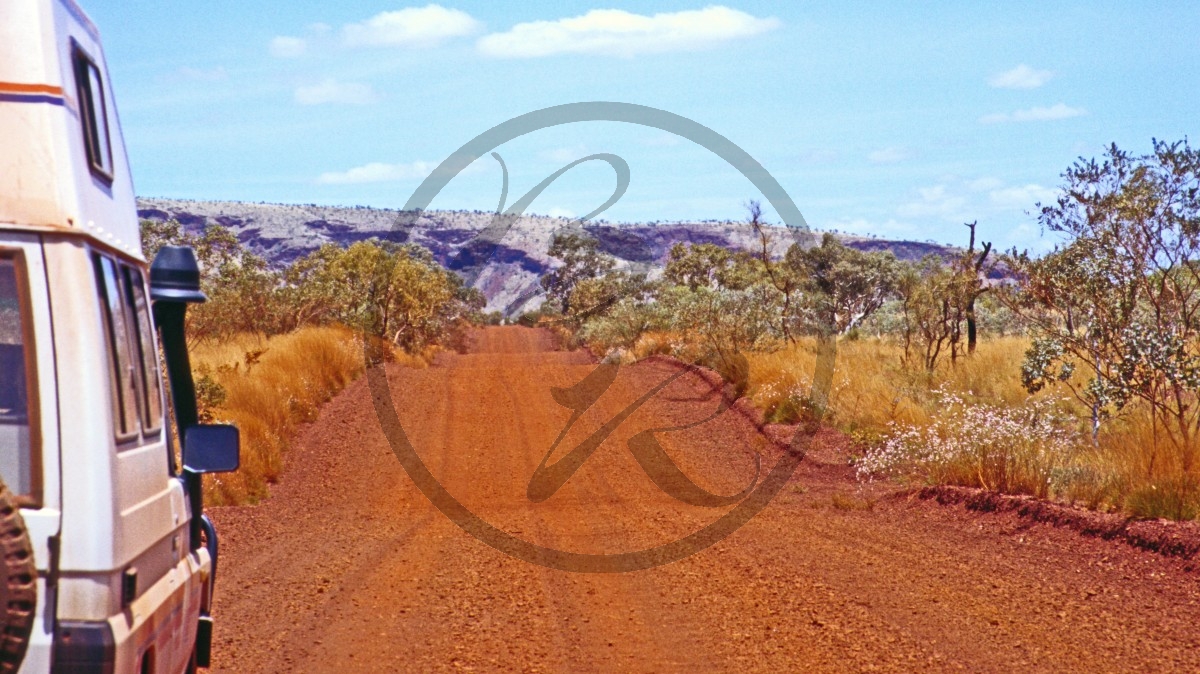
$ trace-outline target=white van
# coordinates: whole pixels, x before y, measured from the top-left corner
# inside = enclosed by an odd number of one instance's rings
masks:
[[[0,0],[0,480],[0,672],[183,672],[208,664],[212,624],[209,612],[216,565],[216,534],[202,514],[200,473],[235,469],[238,453],[236,428],[197,425],[194,392],[182,330],[187,302],[203,301],[194,257],[189,249],[167,248],[149,269],[141,249],[133,188],[99,35],[94,25],[73,0]],[[160,358],[169,376],[160,375]]]

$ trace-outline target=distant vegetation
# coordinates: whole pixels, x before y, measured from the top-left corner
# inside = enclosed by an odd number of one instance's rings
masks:
[[[834,422],[859,439],[858,469],[864,479],[882,478],[956,484],[1084,502],[1091,507],[1124,509],[1139,516],[1191,519],[1200,513],[1200,153],[1186,144],[1155,142],[1151,154],[1135,157],[1113,146],[1102,160],[1081,160],[1067,170],[1058,202],[1040,206],[1039,224],[1064,238],[1061,246],[1039,258],[1014,251],[1001,255],[976,241],[976,223],[969,224],[968,245],[957,254],[904,263],[888,253],[853,250],[827,234],[816,247],[793,244],[782,257],[769,255],[777,231],[761,226],[758,205],[750,204],[749,222],[762,240],[758,250],[732,250],[707,243],[674,245],[661,278],[653,280],[619,271],[581,234],[556,238],[551,253],[564,262],[543,278],[550,301],[526,322],[551,320],[605,359],[629,362],[658,352],[711,366],[735,383],[776,421],[793,421],[810,412],[813,364],[819,339],[837,339],[839,359],[828,410]]]
[[[329,243],[280,270],[242,246],[237,237],[221,225],[208,225],[201,234],[190,234],[176,221],[142,220],[143,247],[149,260],[163,244],[190,245],[195,249],[202,273],[202,287],[210,300],[189,310],[188,335],[192,341],[222,340],[243,332],[270,335],[286,333],[305,326],[342,325],[411,352],[455,340],[468,322],[476,318],[485,301],[479,292],[464,285],[459,277],[440,266],[424,247],[374,240],[361,241],[344,248]]]

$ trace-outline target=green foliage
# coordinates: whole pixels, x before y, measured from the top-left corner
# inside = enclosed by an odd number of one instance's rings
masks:
[[[198,418],[200,423],[213,423],[216,419],[216,410],[226,401],[227,391],[209,372],[202,372],[195,380],[195,388]]]
[[[583,233],[565,233],[554,236],[548,251],[549,256],[562,260],[562,264],[544,275],[541,279],[541,283],[547,294],[548,299],[559,307],[564,315],[572,315],[571,295],[579,281],[598,277],[612,269],[615,263],[611,258],[600,253],[598,240]]]
[[[825,233],[819,246],[807,249],[794,244],[788,251],[785,258],[786,268],[801,281],[799,287],[803,298],[801,311],[808,326],[815,331],[827,329],[844,336],[881,307],[885,301],[895,293],[900,273],[898,264],[891,253],[866,253],[844,246],[831,234]]]
[[[464,287],[458,276],[438,266],[425,249],[418,246],[367,241],[355,243],[345,249],[330,243],[298,261],[286,272],[285,303],[294,308],[297,320],[314,324],[340,323],[364,333],[385,339],[411,352],[436,342],[460,321],[470,318],[484,306],[478,293]]]
[[[245,249],[229,229],[212,224],[199,235],[188,233],[176,221],[159,222],[144,220],[142,226],[143,245],[148,257],[167,244],[193,246],[201,271],[201,285],[209,300],[188,311],[189,340],[223,339],[240,332],[279,334],[310,325],[341,324],[414,352],[434,343],[451,343],[461,337],[461,327],[468,321],[479,321],[484,299],[476,289],[465,287],[458,276],[442,268],[425,248],[372,240],[356,243],[345,249],[329,243],[281,271],[273,270],[264,259]]]
[[[276,297],[281,278],[277,271],[272,270],[264,259],[245,249],[231,231],[219,225],[210,225],[200,234],[187,233],[176,220],[162,222],[143,220],[140,225],[144,252],[150,261],[163,245],[186,245],[194,249],[201,272],[201,286],[209,301],[192,308],[188,314],[188,329],[189,341],[224,338],[238,332],[278,333],[285,314]]]
[[[948,352],[957,357],[966,305],[977,281],[974,275],[960,273],[948,265],[939,257],[930,255],[918,263],[901,266],[897,282],[897,290],[900,297],[902,335],[906,361],[917,363],[928,372],[933,372],[939,359]]]
[[[694,292],[702,288],[717,289],[743,290],[761,279],[761,271],[754,258],[744,251],[733,251],[711,244],[690,244],[676,243],[670,250],[663,278],[673,285],[685,286]]]
[[[1051,384],[1062,384],[1092,410],[1093,434],[1098,432],[1101,420],[1136,401],[1146,404],[1179,456],[1184,472],[1194,469],[1200,411],[1200,227],[1200,153],[1181,141],[1171,144],[1155,141],[1152,154],[1137,157],[1111,146],[1102,161],[1081,160],[1065,172],[1063,192],[1057,203],[1042,207],[1039,219],[1043,227],[1066,237],[1066,242],[1041,260],[1014,255],[1014,264],[1027,280],[1022,293],[1009,299],[1012,307],[1030,321],[1038,338],[1024,363],[1023,378],[1030,392]]]

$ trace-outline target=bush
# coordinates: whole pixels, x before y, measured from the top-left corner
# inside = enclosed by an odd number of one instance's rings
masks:
[[[1193,520],[1200,514],[1200,484],[1194,476],[1187,475],[1142,486],[1132,492],[1126,504],[1127,509],[1134,517],[1145,518],[1165,518],[1177,520]]]
[[[1076,422],[1057,411],[1055,401],[1051,399],[1032,401],[1018,407],[1003,407],[985,404],[971,404],[943,388],[938,395],[942,413],[926,426],[893,425],[884,442],[870,449],[857,463],[857,471],[861,479],[883,476],[899,477],[916,476],[934,484],[953,484],[1010,493],[1029,494],[1043,498],[1050,496],[1057,475],[1073,463],[1078,445]]]

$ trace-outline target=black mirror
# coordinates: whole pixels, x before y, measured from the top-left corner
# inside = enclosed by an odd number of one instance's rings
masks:
[[[191,426],[186,429],[183,447],[183,463],[185,469],[194,473],[205,473],[228,472],[236,470],[240,463],[240,439],[238,429],[233,425],[213,424]]]

